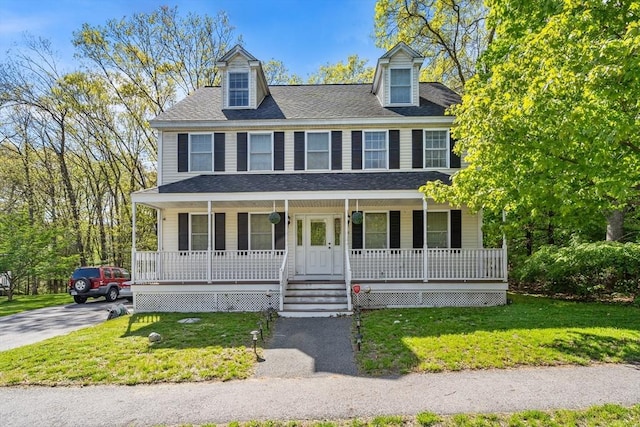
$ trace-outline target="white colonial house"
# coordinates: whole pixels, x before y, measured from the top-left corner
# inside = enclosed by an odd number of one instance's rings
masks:
[[[483,249],[482,214],[424,199],[418,188],[429,180],[447,181],[464,163],[452,151],[451,128],[453,117],[445,115],[445,109],[461,99],[456,93],[439,83],[418,83],[423,58],[405,44],[399,44],[378,60],[373,83],[268,86],[260,62],[241,46],[233,47],[217,64],[222,74],[222,86],[201,88],[150,122],[158,133],[158,187],[133,193],[132,287],[136,311],[245,311],[275,309],[282,315],[325,315],[350,313],[356,304],[366,307],[482,306],[503,304],[506,300],[506,248]],[[135,211],[142,205],[157,210],[158,249],[154,252],[136,250]]]

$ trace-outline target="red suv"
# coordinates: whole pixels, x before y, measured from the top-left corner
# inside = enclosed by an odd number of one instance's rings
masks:
[[[119,267],[104,266],[98,267],[81,267],[76,269],[72,274],[69,281],[69,294],[73,296],[75,302],[79,304],[85,303],[89,297],[96,298],[104,296],[107,302],[111,302],[115,301],[127,284],[123,283],[130,280],[130,276],[129,272]]]

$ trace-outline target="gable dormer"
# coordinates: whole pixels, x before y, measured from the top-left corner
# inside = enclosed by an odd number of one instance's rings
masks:
[[[269,93],[269,89],[266,80],[260,61],[248,52],[241,45],[237,45],[219,59],[216,64],[222,72],[222,85],[223,95],[222,100],[223,104],[222,109],[256,109]]]
[[[400,42],[386,53],[378,60],[374,76],[372,91],[376,96],[383,107],[419,106],[419,80],[420,68],[424,60],[424,57],[404,43]]]

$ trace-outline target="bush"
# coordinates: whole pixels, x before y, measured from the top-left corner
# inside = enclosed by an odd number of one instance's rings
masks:
[[[547,246],[543,247],[515,268],[512,273],[514,279],[523,283],[527,286],[537,286],[547,293],[559,293],[568,294],[584,297],[599,297],[616,293],[633,296],[637,295],[640,290],[640,244],[632,243],[598,242],[575,244],[565,247]]]

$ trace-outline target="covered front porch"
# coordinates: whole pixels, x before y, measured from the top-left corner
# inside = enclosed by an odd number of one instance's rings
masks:
[[[138,204],[151,207],[157,211],[158,231],[158,251],[138,250],[135,246],[135,220],[132,259],[132,275],[134,295],[148,293],[152,290],[166,294],[215,294],[216,302],[232,292],[255,301],[256,309],[264,309],[267,303],[280,311],[286,308],[286,297],[297,293],[289,283],[340,283],[347,302],[346,311],[351,311],[354,303],[353,284],[359,284],[369,292],[366,301],[403,300],[390,295],[413,294],[410,304],[381,304],[389,306],[421,306],[425,292],[446,295],[459,290],[469,293],[486,292],[504,294],[507,278],[506,247],[482,249],[481,216],[464,211],[458,215],[458,236],[451,230],[454,219],[450,207],[429,203],[415,190],[411,191],[342,193],[338,199],[335,192],[268,194],[251,193],[240,199],[237,194],[169,194],[137,193],[134,198],[134,214]],[[178,239],[178,223],[181,210],[206,217],[206,250],[181,250],[174,244]],[[265,215],[279,211],[280,223],[274,225],[271,249],[253,249],[251,225],[253,216]],[[353,221],[354,212],[372,213],[370,221],[384,219],[386,235],[380,239]],[[428,247],[438,237],[429,225],[431,211],[446,213],[448,230],[437,240],[450,247]],[[243,235],[243,221],[249,223],[249,238]],[[227,231],[221,236],[217,234],[219,221]],[[387,247],[368,248],[367,244],[380,244]],[[249,240],[243,248],[241,239]],[[191,228],[193,241],[197,237]],[[250,306],[255,303],[247,302],[243,306]],[[220,242],[226,242],[221,249]]]

